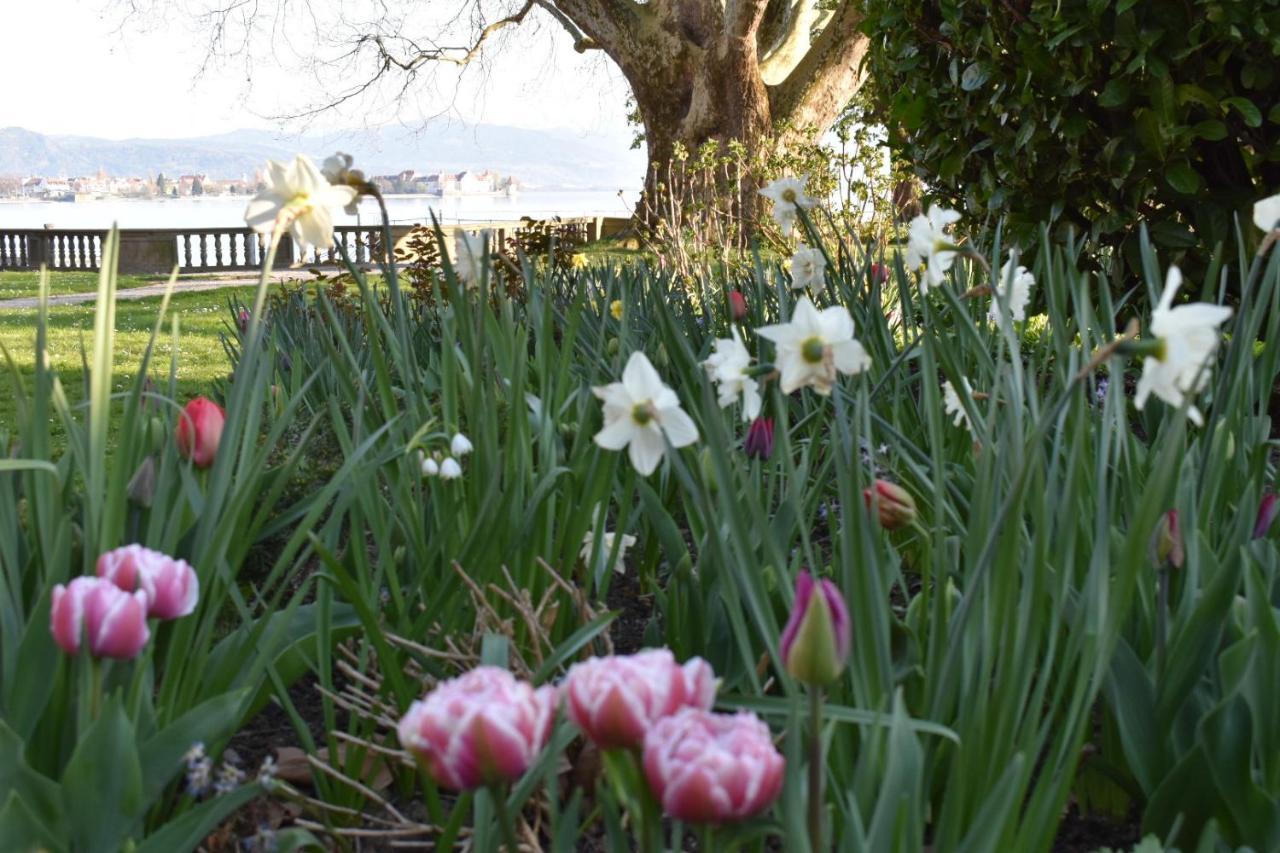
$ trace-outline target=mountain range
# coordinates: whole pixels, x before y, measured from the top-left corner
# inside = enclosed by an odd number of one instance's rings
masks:
[[[644,152],[630,149],[628,140],[567,130],[538,130],[491,124],[466,125],[440,123],[418,128],[390,127],[285,136],[263,130],[241,129],[216,135],[190,138],[112,140],[83,136],[47,135],[17,127],[0,128],[0,174],[66,177],[95,175],[100,168],[115,176],[205,174],[217,180],[250,177],[270,159],[285,160],[302,151],[319,161],[338,149],[353,155],[356,166],[369,174],[394,174],[409,168],[420,173],[487,169],[516,176],[526,187],[568,189],[630,189],[642,184],[645,167]]]

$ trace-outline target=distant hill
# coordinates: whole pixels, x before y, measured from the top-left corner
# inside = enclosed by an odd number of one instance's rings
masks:
[[[204,174],[221,179],[250,176],[269,159],[286,159],[301,151],[319,160],[336,150],[347,151],[368,174],[387,174],[410,168],[420,172],[440,170],[489,169],[514,175],[530,187],[570,189],[633,189],[642,183],[645,164],[643,152],[629,150],[625,138],[593,136],[566,130],[535,130],[487,124],[475,125],[441,124],[414,130],[398,127],[290,136],[259,130],[237,130],[218,135],[183,139],[137,139],[111,140],[79,136],[46,135],[16,127],[0,128],[0,174],[70,177],[95,174],[102,167],[111,175]]]

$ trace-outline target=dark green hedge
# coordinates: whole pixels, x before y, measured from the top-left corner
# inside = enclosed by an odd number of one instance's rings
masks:
[[[1257,198],[1280,192],[1280,0],[866,0],[869,14],[865,26],[874,43],[869,55],[870,86],[898,153],[939,199],[1004,216],[1015,239],[1030,243],[1037,224],[1051,219],[1057,228],[1068,224],[1106,244],[1132,243],[1138,221],[1146,222],[1157,245],[1208,248],[1230,238],[1233,212],[1248,227],[1250,206]]]

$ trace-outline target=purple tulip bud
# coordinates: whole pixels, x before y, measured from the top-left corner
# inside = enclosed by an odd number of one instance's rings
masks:
[[[1268,491],[1261,500],[1258,510],[1252,536],[1253,539],[1265,537],[1269,531],[1276,517],[1280,512],[1280,503],[1276,494]]]
[[[836,679],[843,670],[850,652],[851,638],[851,625],[847,606],[838,588],[831,580],[822,579],[815,582],[808,572],[803,570],[797,575],[794,606],[780,641],[782,661],[787,671],[797,680],[813,685],[826,684]]]
[[[774,445],[774,422],[772,418],[764,417],[756,417],[749,426],[744,442],[744,450],[748,457],[765,460],[771,457]]]

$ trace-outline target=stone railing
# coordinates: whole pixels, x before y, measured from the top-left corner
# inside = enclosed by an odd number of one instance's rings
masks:
[[[119,273],[167,275],[176,267],[181,274],[259,270],[266,252],[266,239],[248,228],[215,228],[127,229],[120,230]],[[97,271],[100,266],[105,230],[63,229],[0,229],[0,270],[33,270],[40,269]],[[382,256],[383,232],[381,226],[336,226],[335,235],[355,263],[375,265]],[[276,260],[276,266],[307,265],[329,266],[341,262],[337,249],[301,252],[287,235],[281,241]],[[623,230],[627,221],[596,217],[565,218],[557,225],[590,242]],[[515,220],[440,226],[449,244],[457,231],[493,230],[496,244],[500,244],[523,224]],[[409,233],[413,225],[393,225],[392,238],[397,244]]]

